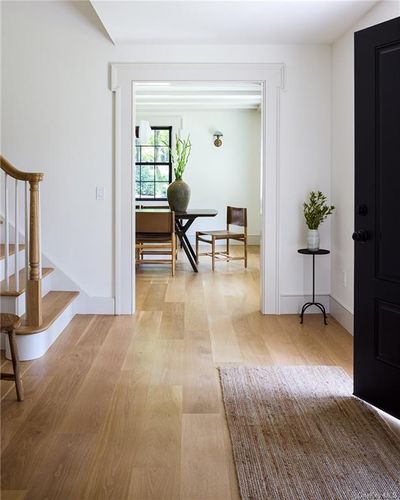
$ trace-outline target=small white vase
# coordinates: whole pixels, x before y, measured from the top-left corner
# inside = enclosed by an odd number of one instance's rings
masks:
[[[318,229],[314,230],[310,229],[308,232],[307,238],[307,242],[308,250],[312,251],[316,251],[319,250],[320,241]]]

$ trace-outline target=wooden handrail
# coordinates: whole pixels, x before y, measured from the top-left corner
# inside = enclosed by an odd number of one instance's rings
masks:
[[[23,172],[17,169],[7,160],[2,156],[0,156],[0,165],[2,170],[15,179],[22,181],[37,182],[43,181],[44,173]]]

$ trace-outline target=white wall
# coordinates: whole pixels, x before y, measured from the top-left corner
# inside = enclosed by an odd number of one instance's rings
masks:
[[[113,297],[113,202],[112,121],[113,101],[109,86],[109,62],[139,62],[283,62],[286,66],[286,89],[281,98],[280,169],[280,217],[281,223],[280,286],[282,295],[300,295],[309,290],[310,260],[297,254],[297,248],[304,246],[306,230],[301,213],[301,204],[308,191],[318,188],[330,195],[330,167],[331,47],[324,45],[275,46],[168,46],[168,50],[157,46],[113,46],[88,2],[2,2],[2,152],[9,160],[21,169],[38,169],[46,172],[43,187],[43,247],[44,253],[91,296]],[[330,292],[330,258],[320,258],[318,267],[319,291],[325,294]],[[328,222],[322,229],[322,246],[330,248],[330,231]],[[95,188],[99,185],[105,186],[106,201],[95,201]]]
[[[137,120],[146,119],[153,125],[173,125],[173,134],[178,132],[176,124],[191,136],[192,152],[183,178],[191,188],[191,197],[189,208],[213,208],[218,210],[218,215],[214,218],[198,219],[188,231],[189,236],[194,236],[196,230],[222,229],[226,227],[226,209],[228,205],[248,208],[248,232],[250,244],[259,244],[260,226],[260,185],[261,163],[261,113],[256,110],[211,110],[191,110],[175,112],[170,115],[155,116],[152,114],[140,113]],[[214,146],[213,134],[217,129],[223,132],[223,145],[219,148]]]
[[[370,11],[350,30],[334,43],[332,50],[332,192],[332,200],[337,206],[336,214],[332,219],[332,288],[331,295],[339,305],[352,314],[353,310],[354,249],[351,237],[354,224],[354,62],[354,32],[400,15],[400,1],[383,1]]]

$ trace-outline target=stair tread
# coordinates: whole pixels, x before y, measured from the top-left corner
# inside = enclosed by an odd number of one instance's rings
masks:
[[[10,289],[6,290],[6,284],[5,280],[0,282],[0,296],[13,296],[15,297],[20,295],[25,292],[26,287],[25,278],[26,276],[25,269],[21,269],[19,272],[19,290],[15,290],[15,274],[11,275],[9,279],[9,288]],[[54,269],[52,268],[42,268],[42,279],[54,271]]]
[[[16,330],[16,333],[20,335],[25,335],[38,333],[48,329],[54,322],[80,293],[76,291],[50,291],[42,300],[42,310],[43,320],[41,326],[30,326],[26,324],[26,313],[22,317],[22,326]]]
[[[5,250],[6,246],[3,242],[1,245],[0,243],[0,260],[3,260],[5,257]],[[15,245],[13,244],[9,244],[9,256],[14,255],[15,251]],[[25,249],[25,245],[23,244],[19,244],[19,251],[21,251]]]

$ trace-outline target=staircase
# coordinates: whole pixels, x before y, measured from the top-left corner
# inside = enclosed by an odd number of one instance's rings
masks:
[[[40,184],[43,180],[44,174],[19,171],[4,158],[0,156],[2,196],[3,200],[1,208],[4,212],[0,222],[1,235],[0,254],[0,311],[13,313],[22,317],[22,325],[17,331],[17,338],[20,360],[30,360],[43,356],[74,316],[76,300],[80,292],[75,291],[61,291],[53,290],[52,281],[53,267],[42,267],[40,233],[41,229],[40,212]],[[1,347],[6,349],[6,358],[10,358],[8,342],[3,337]]]

